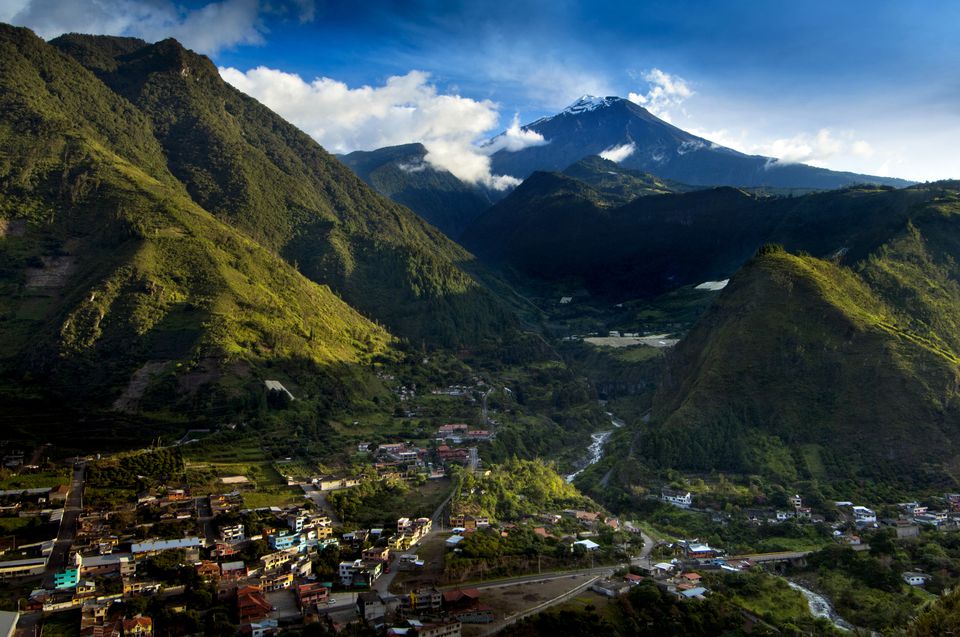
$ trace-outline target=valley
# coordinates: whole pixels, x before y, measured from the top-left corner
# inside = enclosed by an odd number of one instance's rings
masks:
[[[461,635],[834,634],[851,629],[887,634],[937,634],[960,579],[960,182],[911,182],[790,163],[738,152],[686,132],[629,99],[583,97],[564,110],[486,140],[481,164],[508,180],[467,182],[435,163],[436,144],[409,143],[336,155],[224,78],[224,69],[178,42],[68,33],[46,41],[27,29],[0,25],[0,424],[0,610],[19,614],[21,635],[36,628],[50,634]]]

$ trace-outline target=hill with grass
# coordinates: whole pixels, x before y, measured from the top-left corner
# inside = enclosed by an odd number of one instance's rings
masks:
[[[401,336],[443,345],[473,343],[496,335],[509,321],[498,302],[464,270],[474,257],[404,207],[374,192],[346,167],[305,134],[256,101],[223,82],[210,59],[187,50],[172,39],[150,45],[127,38],[66,35],[51,41],[52,46],[85,66],[100,82],[142,115],[148,135],[159,145],[163,164],[193,202],[295,266],[307,278],[330,287],[352,306],[381,322]]]
[[[277,254],[196,202],[187,186],[167,168],[174,164],[155,135],[154,122],[134,105],[104,85],[91,71],[24,29],[0,26],[0,48],[4,62],[0,71],[0,313],[0,365],[5,404],[52,394],[72,403],[128,411],[178,411],[198,417],[234,401],[244,401],[251,386],[262,394],[263,378],[325,377],[344,391],[360,368],[387,351],[392,338],[387,331],[353,309],[328,287],[310,280]],[[115,54],[143,45],[136,40],[108,40]]]
[[[642,454],[660,466],[697,471],[713,470],[763,474],[790,481],[799,477],[823,480],[868,479],[905,485],[956,486],[960,463],[960,273],[955,256],[960,248],[960,183],[923,186],[923,198],[904,210],[905,216],[883,241],[825,259],[787,252],[781,246],[766,246],[736,274],[714,304],[668,358],[666,373],[654,400],[653,423],[642,437]],[[896,209],[894,192],[873,202],[877,211]]]
[[[458,239],[467,226],[488,207],[498,195],[479,186],[465,183],[448,171],[434,167],[426,160],[427,150],[422,144],[415,143],[382,148],[372,151],[357,151],[338,157],[353,171],[380,194],[411,209],[426,221],[442,231],[452,239]]]

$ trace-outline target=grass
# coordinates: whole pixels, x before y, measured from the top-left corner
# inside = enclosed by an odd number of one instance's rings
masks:
[[[74,637],[80,635],[80,630],[81,610],[74,610],[51,614],[42,620],[42,633],[43,637]]]
[[[242,497],[247,508],[277,507],[284,508],[293,505],[302,504],[305,498],[301,489],[288,488],[272,490],[261,490],[243,493]]]
[[[30,473],[20,474],[6,478],[0,480],[0,490],[30,489],[37,488],[55,487],[61,485],[65,485],[70,483],[70,477],[66,472],[52,471],[40,473]]]

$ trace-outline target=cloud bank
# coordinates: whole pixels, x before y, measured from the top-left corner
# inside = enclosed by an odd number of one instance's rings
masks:
[[[644,93],[629,92],[627,99],[645,108],[655,115],[666,121],[671,122],[671,110],[679,107],[684,101],[693,96],[694,92],[683,78],[665,72],[657,68],[655,68],[643,74],[643,78],[648,84],[648,90]]]
[[[74,32],[134,36],[153,42],[173,36],[189,48],[205,54],[215,54],[223,49],[246,44],[260,45],[264,43],[265,28],[262,17],[267,14],[285,15],[292,12],[301,20],[313,17],[315,10],[313,0],[298,0],[292,5],[262,3],[258,0],[223,0],[188,9],[170,0],[52,0],[11,0],[0,5],[0,21],[28,27],[44,38],[49,39],[67,32]]]
[[[604,159],[617,163],[621,162],[634,153],[636,149],[635,143],[631,142],[626,144],[616,146],[612,146],[599,153],[599,156]]]
[[[389,77],[382,86],[364,86],[352,88],[340,81],[323,77],[307,82],[298,75],[264,67],[258,67],[245,72],[232,68],[221,68],[220,72],[225,81],[261,102],[303,130],[330,151],[338,153],[416,142],[422,142],[427,150],[426,161],[435,167],[449,171],[463,181],[501,189],[520,183],[514,177],[491,175],[489,154],[501,148],[517,150],[531,144],[546,143],[539,135],[521,129],[516,118],[509,129],[495,140],[496,147],[475,145],[475,141],[498,125],[498,106],[490,100],[478,100],[440,93],[429,81],[429,73],[414,70],[404,75]]]

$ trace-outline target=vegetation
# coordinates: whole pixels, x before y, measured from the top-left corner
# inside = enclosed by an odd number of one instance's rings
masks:
[[[526,460],[512,459],[490,469],[489,475],[474,474],[464,470],[454,470],[453,512],[477,515],[486,515],[497,521],[517,520],[521,516],[578,507],[591,507],[591,503],[579,493],[576,488],[566,482],[552,467],[541,460]]]

